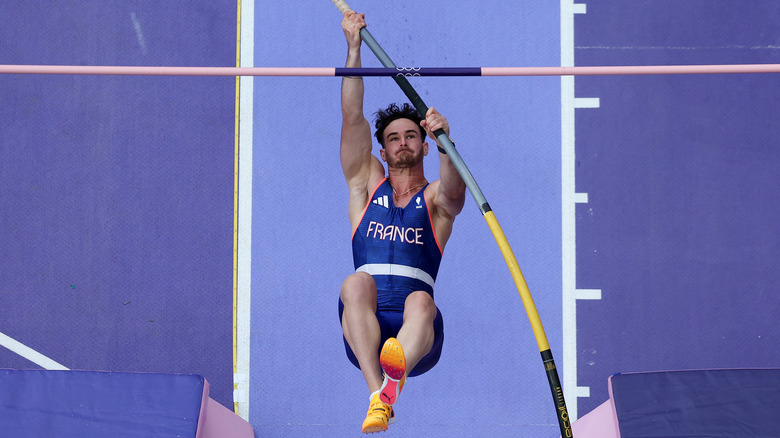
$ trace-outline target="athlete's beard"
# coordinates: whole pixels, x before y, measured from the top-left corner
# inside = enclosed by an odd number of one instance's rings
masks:
[[[398,155],[392,156],[388,156],[388,166],[396,168],[410,168],[415,166],[421,163],[423,159],[423,151],[422,149],[415,155],[411,150],[407,149],[405,150],[410,153],[401,154],[399,157]]]

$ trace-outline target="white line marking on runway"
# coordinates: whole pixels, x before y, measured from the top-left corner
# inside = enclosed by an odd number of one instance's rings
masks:
[[[600,108],[600,98],[574,98],[574,108]]]
[[[249,421],[250,355],[251,298],[251,267],[252,227],[253,143],[253,95],[254,78],[241,76],[239,86],[239,120],[238,231],[237,253],[236,354],[236,367],[234,400],[237,404],[238,416]],[[254,67],[254,0],[241,0],[240,67]]]
[[[0,345],[19,355],[41,367],[48,370],[69,370],[65,366],[42,354],[14,339],[0,332]]]
[[[573,76],[561,76],[561,158],[562,174],[561,178],[562,190],[562,275],[563,301],[562,308],[563,342],[563,385],[565,393],[574,396],[567,405],[569,417],[572,422],[578,418],[577,399],[583,396],[589,396],[589,388],[577,386],[576,268],[576,218],[575,213],[576,203],[587,202],[587,193],[576,193],[575,180],[575,108],[591,107],[594,103],[598,107],[598,99],[575,99],[575,80]],[[587,13],[586,4],[580,3],[575,4],[573,0],[560,0],[561,63],[561,67],[574,67],[574,15]]]
[[[599,289],[576,289],[575,294],[575,298],[578,300],[600,300],[602,297],[602,291]]]

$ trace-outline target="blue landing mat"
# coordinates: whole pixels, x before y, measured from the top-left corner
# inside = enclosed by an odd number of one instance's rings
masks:
[[[0,422],[3,426],[0,436],[17,438],[64,437],[82,438],[101,437],[196,437],[201,409],[207,384],[201,375],[146,374],[78,371],[0,370]]]
[[[723,369],[714,370],[674,371],[621,374],[610,377],[611,391],[618,419],[621,438],[644,438],[655,437],[678,438],[704,437],[711,438],[767,438],[780,436],[780,423],[777,416],[777,408],[780,404],[780,369]]]

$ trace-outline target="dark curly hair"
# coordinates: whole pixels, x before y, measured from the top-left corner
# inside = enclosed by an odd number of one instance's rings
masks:
[[[375,129],[376,127],[375,137],[384,149],[384,132],[388,125],[395,120],[403,118],[411,120],[417,124],[420,130],[421,136],[421,140],[424,141],[427,134],[420,124],[423,119],[418,114],[415,108],[408,103],[404,103],[400,108],[396,103],[392,103],[387,108],[378,110],[375,114]]]

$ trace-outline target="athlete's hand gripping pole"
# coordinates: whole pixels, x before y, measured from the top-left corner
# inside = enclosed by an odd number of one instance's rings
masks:
[[[442,128],[434,132],[434,134],[454,165],[476,202],[501,250],[522,300],[532,327],[539,348],[553,397],[556,407],[556,412],[562,436],[567,438],[573,436],[570,422],[560,381],[547,338],[528,287],[514,255],[502,230],[481,190],[449,138]],[[421,117],[425,118],[428,108],[403,74],[403,72],[393,78],[415,107]],[[367,28],[363,27],[360,32],[361,38],[377,57],[384,67],[393,68],[397,67],[369,32]],[[343,14],[351,11],[348,5],[342,0],[331,0]]]

